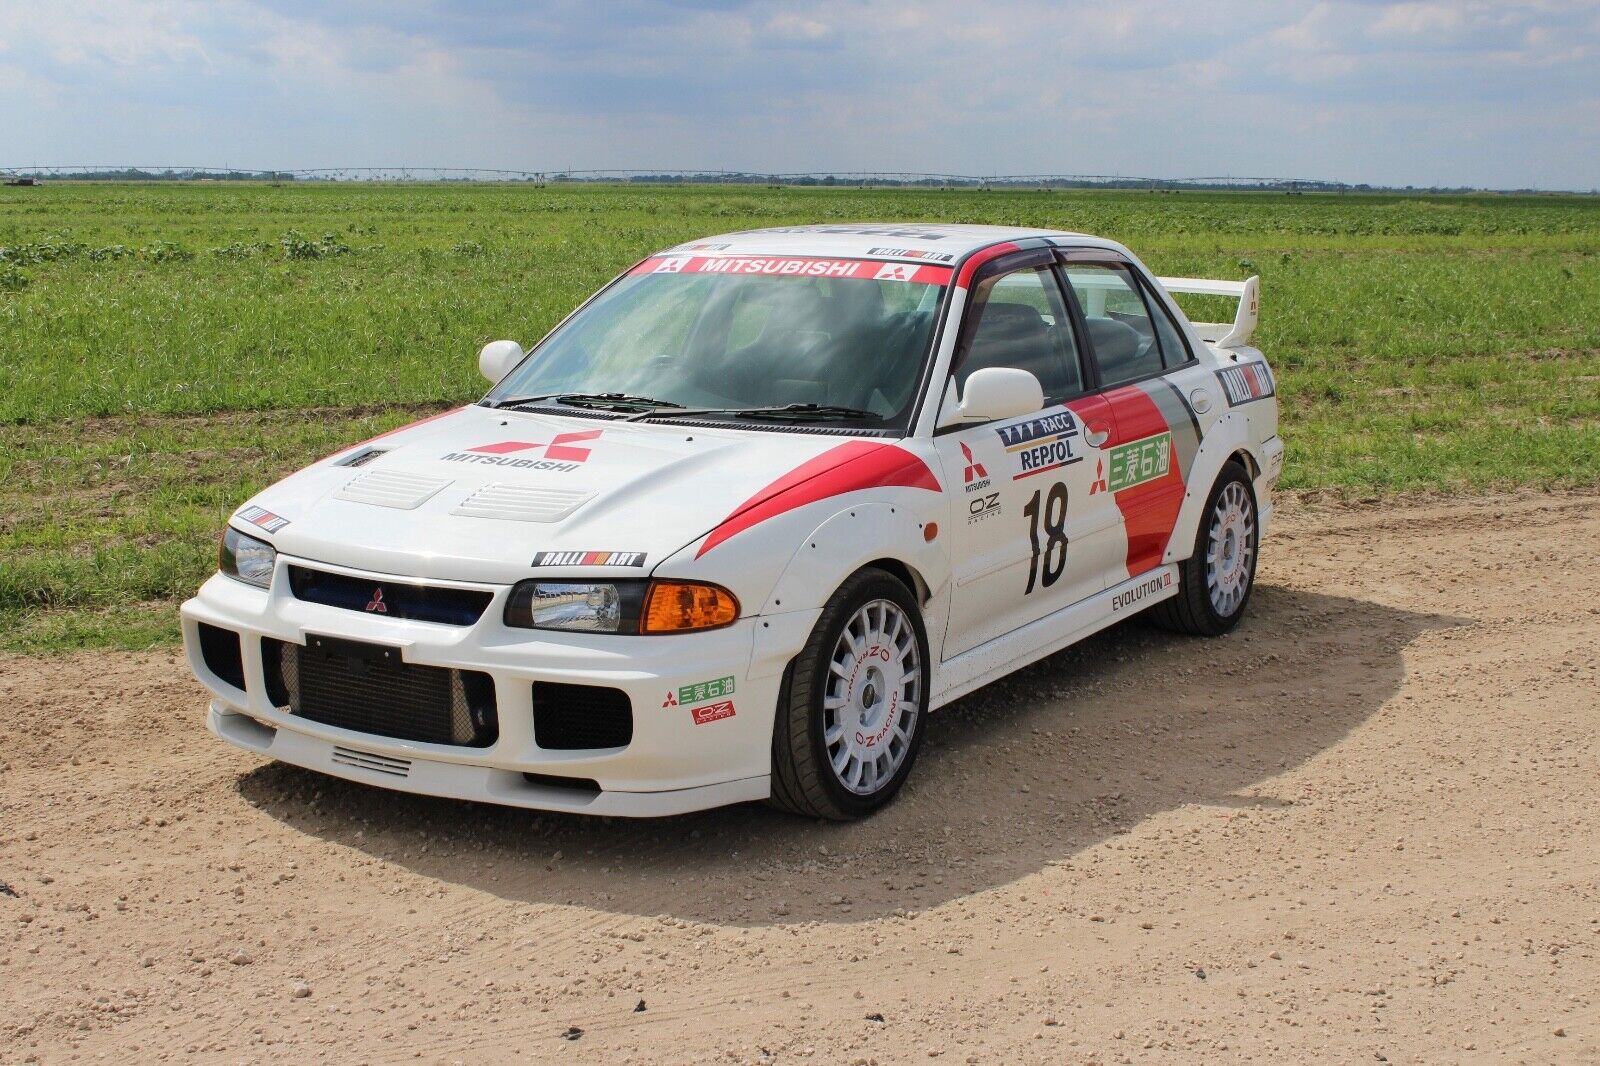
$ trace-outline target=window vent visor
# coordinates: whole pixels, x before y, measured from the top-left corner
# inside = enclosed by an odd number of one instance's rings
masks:
[[[406,510],[416,509],[450,484],[450,480],[390,471],[368,471],[359,475],[336,493],[334,497],[347,501]]]

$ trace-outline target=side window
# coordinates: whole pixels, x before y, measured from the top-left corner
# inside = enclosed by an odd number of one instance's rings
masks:
[[[1085,316],[1089,342],[1104,385],[1112,385],[1160,372],[1163,368],[1161,349],[1149,312],[1130,269],[1122,265],[1068,262],[1064,269]]]
[[[1083,391],[1081,371],[1070,318],[1052,269],[1048,266],[1021,269],[979,282],[954,371],[958,390],[964,390],[967,378],[976,370],[987,367],[1012,367],[1029,371],[1039,380],[1047,402],[1058,402]]]
[[[1164,365],[1168,369],[1182,365],[1190,361],[1193,357],[1181,331],[1162,302],[1146,286],[1145,293],[1148,304],[1153,314],[1156,332],[1163,357]]]

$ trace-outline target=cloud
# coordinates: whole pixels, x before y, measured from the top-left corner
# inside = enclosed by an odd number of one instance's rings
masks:
[[[1591,3],[1300,2],[1219,1],[1206,5],[1028,0],[993,6],[943,0],[835,0],[825,5],[784,0],[487,0],[467,6],[411,0],[171,0],[52,4],[0,0],[0,79],[13,103],[2,163],[164,161],[283,167],[358,165],[916,170],[974,174],[1021,173],[1308,176],[1379,182],[1590,187],[1600,182],[1592,145],[1600,134],[1600,15]]]

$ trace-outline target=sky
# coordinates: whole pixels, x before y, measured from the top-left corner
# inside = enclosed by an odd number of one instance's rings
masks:
[[[990,0],[688,0],[482,0],[475,2],[292,0],[0,0],[0,166],[112,164],[272,168],[440,166],[522,169],[723,169],[768,172],[873,170],[971,174],[1093,174],[1309,178],[1378,184],[1589,189],[1600,186],[1600,2],[1338,2]]]

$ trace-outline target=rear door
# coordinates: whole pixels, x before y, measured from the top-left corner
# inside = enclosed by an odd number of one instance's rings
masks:
[[[1110,407],[1098,397],[1088,396],[1077,332],[1048,248],[996,259],[977,274],[945,391],[960,393],[972,371],[999,366],[1025,369],[1039,379],[1047,406],[1037,413],[985,424],[948,427],[934,437],[950,491],[949,533],[954,584],[945,656],[957,655],[1101,590],[1107,561],[1104,534],[1118,521],[1108,497],[1091,493],[1096,467],[1105,465],[1101,448],[1112,432]],[[1120,530],[1109,530],[1117,536],[1111,553],[1120,557]]]
[[[1094,487],[1114,502],[1124,530],[1124,550],[1108,559],[1104,580],[1108,587],[1161,565],[1188,488],[1187,478],[1201,439],[1201,426],[1189,397],[1214,389],[1214,382],[1195,359],[1182,334],[1147,279],[1134,265],[1111,253],[1099,250],[1063,252],[1062,269],[1084,322],[1098,394],[1109,407],[1114,425]]]

